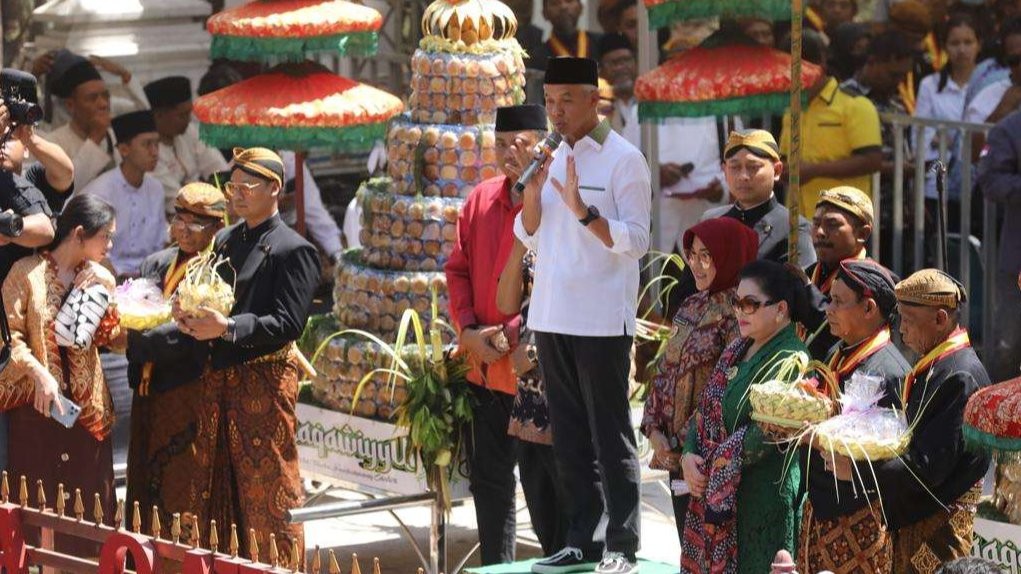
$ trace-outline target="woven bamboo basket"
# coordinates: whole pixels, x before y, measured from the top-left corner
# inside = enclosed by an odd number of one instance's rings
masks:
[[[832,400],[822,394],[810,392],[797,383],[788,383],[774,380],[751,386],[749,390],[749,401],[752,407],[751,418],[755,421],[793,429],[800,429],[807,423],[817,423],[825,420],[833,414],[835,406]]]
[[[911,429],[904,427],[892,432],[883,433],[883,436],[863,431],[870,426],[865,423],[868,413],[857,413],[852,415],[839,415],[821,423],[815,427],[815,437],[823,452],[834,452],[857,461],[869,461],[874,462],[888,460],[899,457],[907,451],[911,437]],[[854,428],[852,432],[847,431]]]

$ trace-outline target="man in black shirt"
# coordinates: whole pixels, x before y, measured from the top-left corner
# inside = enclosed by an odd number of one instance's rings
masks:
[[[4,144],[2,155],[2,170],[22,176],[42,193],[52,213],[59,213],[63,206],[74,190],[74,169],[70,157],[57,145],[40,136],[29,124],[16,127],[11,137]],[[25,156],[30,156],[38,161],[24,168]]]

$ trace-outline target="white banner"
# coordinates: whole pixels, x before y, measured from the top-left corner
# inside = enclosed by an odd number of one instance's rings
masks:
[[[427,491],[424,473],[420,469],[420,461],[410,453],[406,432],[393,425],[299,403],[296,409],[298,424],[296,433],[300,468],[305,471],[331,478],[396,494],[418,494]],[[469,497],[467,478],[459,471],[451,485],[453,499]]]
[[[976,517],[975,523],[972,555],[990,560],[1004,566],[1004,574],[1021,574],[1021,526],[1007,523],[997,522]]]

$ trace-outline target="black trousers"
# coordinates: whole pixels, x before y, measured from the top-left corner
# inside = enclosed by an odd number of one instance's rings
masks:
[[[603,550],[622,553],[633,560],[639,545],[640,511],[640,472],[636,452],[636,441],[630,418],[628,398],[628,384],[632,336],[586,337],[538,332],[537,337],[538,358],[546,385],[557,467],[566,496],[568,523],[567,544],[581,549],[588,558],[599,558]]]
[[[558,476],[555,457],[552,446],[518,440],[518,456],[519,474],[533,529],[542,548],[544,556],[549,556],[566,546],[567,518],[565,512],[565,497]]]
[[[690,498],[690,494],[678,496],[673,493],[671,488],[671,500],[674,513],[675,524],[677,529],[679,542],[683,545],[683,537],[688,506]],[[669,482],[671,483],[675,480],[683,480],[683,475],[679,472],[671,472]]]
[[[513,562],[515,555],[516,531],[516,480],[514,474],[517,455],[517,439],[507,434],[511,410],[515,397],[472,384],[471,388],[476,399],[473,422],[467,442],[470,470],[470,486],[476,510],[481,562],[483,566]]]

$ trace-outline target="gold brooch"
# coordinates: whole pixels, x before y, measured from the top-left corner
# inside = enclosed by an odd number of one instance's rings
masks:
[[[728,381],[732,381],[737,376],[738,372],[738,366],[732,366],[725,371],[726,377]]]

